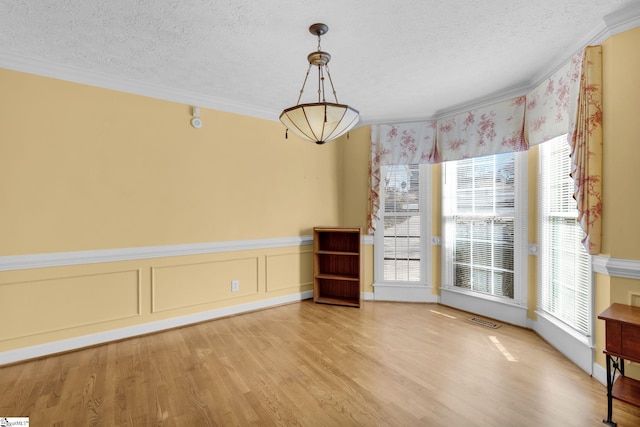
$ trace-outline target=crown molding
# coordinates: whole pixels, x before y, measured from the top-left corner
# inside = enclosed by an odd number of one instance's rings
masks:
[[[527,83],[525,84],[512,86],[485,96],[462,104],[439,110],[434,114],[429,116],[411,117],[406,117],[395,119],[381,116],[365,117],[361,120],[361,125],[370,125],[394,123],[411,123],[432,120],[438,120],[486,107],[524,95],[535,87]]]
[[[605,16],[603,20],[611,35],[615,35],[620,33],[640,26],[640,3],[635,3],[621,10]]]
[[[151,83],[116,76],[61,64],[45,60],[0,53],[0,67],[17,71],[59,79],[143,96],[239,114],[272,121],[278,121],[279,111],[272,111],[266,108],[239,103],[232,100],[205,96],[200,94]],[[528,81],[490,94],[484,97],[443,109],[431,115],[398,118],[377,116],[362,118],[361,125],[371,125],[375,124],[413,122],[428,120],[435,120],[491,105],[526,94],[560,68],[576,53],[588,45],[599,44],[611,36],[640,26],[640,4],[634,4],[626,8],[608,15],[587,35],[548,63]]]
[[[635,4],[631,6],[611,14],[605,16],[599,25],[593,28],[590,32],[560,55],[551,61],[539,72],[531,79],[531,90],[564,65],[572,56],[587,46],[594,45],[599,45],[612,36],[634,28],[640,26],[640,4]]]
[[[216,98],[152,83],[117,76],[45,60],[0,53],[0,67],[16,71],[77,83],[163,100],[239,114],[272,121],[276,121],[279,114],[264,108],[244,104],[221,98]]]
[[[493,105],[526,94],[535,88],[569,61],[571,57],[587,46],[600,44],[612,36],[640,26],[640,4],[635,4],[631,6],[604,17],[601,23],[576,43],[571,46],[564,52],[549,62],[527,82],[506,88],[483,97],[448,108],[440,110],[430,116],[406,118],[390,121],[380,117],[371,117],[363,120],[363,124],[408,123],[429,120],[437,120],[473,110]]]
[[[436,113],[432,119],[441,119],[468,112],[469,111],[491,106],[500,102],[513,99],[524,95],[536,86],[529,83],[525,83],[509,87],[485,96],[457,106],[440,110]]]

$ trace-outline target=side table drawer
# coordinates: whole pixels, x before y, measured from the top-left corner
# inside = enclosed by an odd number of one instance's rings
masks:
[[[606,350],[617,354],[621,354],[622,350],[622,325],[620,322],[612,321],[606,321]]]
[[[631,359],[640,360],[640,326],[636,325],[628,324],[621,324],[621,350],[620,354],[624,355]],[[607,333],[609,332],[607,329]]]

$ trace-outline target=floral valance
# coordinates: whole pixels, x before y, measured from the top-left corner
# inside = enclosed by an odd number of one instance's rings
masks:
[[[380,169],[382,165],[393,165],[431,163],[435,162],[436,121],[425,121],[424,122],[373,126],[371,146],[372,159],[369,172],[371,179],[371,187],[369,195],[370,212],[368,218],[368,225],[369,233],[373,235],[380,207],[379,202],[381,173]]]
[[[579,88],[581,68],[584,52],[580,51],[568,62],[530,92],[526,96],[525,128],[527,141],[530,146],[536,145],[566,133],[572,125],[575,118]]]
[[[374,126],[372,130],[372,154],[377,157],[373,160],[380,165],[394,165],[428,163],[432,163],[431,158],[434,154],[434,146],[436,138],[436,121],[426,121],[417,123],[382,125]]]
[[[448,118],[437,121],[436,151],[437,155],[436,161],[449,161],[495,154],[513,151],[523,151],[527,148],[524,136],[524,124],[525,96],[516,98],[487,107],[470,111]]]

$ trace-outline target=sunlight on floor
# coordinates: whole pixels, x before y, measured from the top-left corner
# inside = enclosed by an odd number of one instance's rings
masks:
[[[505,347],[499,341],[496,336],[489,336],[489,338],[496,347],[505,357],[508,361],[513,362],[517,362],[517,359],[509,353]]]
[[[457,317],[449,315],[433,310],[429,310],[433,313],[436,314],[453,319],[457,319],[455,318]]]

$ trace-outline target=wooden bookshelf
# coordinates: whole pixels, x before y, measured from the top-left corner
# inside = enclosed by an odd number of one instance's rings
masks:
[[[314,254],[314,302],[357,307],[361,307],[361,288],[363,273],[363,259],[361,238],[362,230],[358,227],[315,227],[313,244]]]

